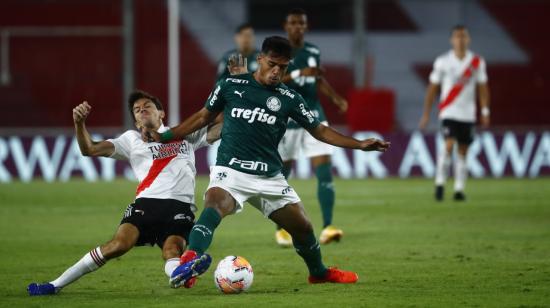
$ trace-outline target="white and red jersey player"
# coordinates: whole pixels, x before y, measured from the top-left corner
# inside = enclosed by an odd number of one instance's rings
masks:
[[[113,144],[115,149],[110,157],[128,161],[139,182],[136,192],[136,199],[141,198],[172,199],[192,204],[194,209],[194,198],[196,170],[194,151],[202,147],[208,146],[207,137],[207,129],[206,127],[180,140],[165,144],[153,142],[144,142],[139,132],[135,130],[129,130],[116,138],[106,140]],[[158,130],[159,134],[169,129],[162,124]]]
[[[444,197],[444,187],[451,162],[451,156],[457,143],[457,154],[454,163],[455,190],[454,201],[465,201],[464,189],[468,171],[466,164],[466,158],[469,146],[474,140],[475,135],[474,128],[476,121],[476,108],[478,97],[481,110],[480,124],[486,129],[490,123],[490,115],[489,102],[490,98],[485,60],[479,55],[469,50],[470,36],[467,28],[463,25],[457,25],[452,28],[450,39],[451,50],[438,57],[435,61],[424,101],[424,110],[419,125],[419,129],[424,129],[428,124],[433,103],[438,91],[440,92],[440,101],[438,105],[438,114],[444,139],[444,150],[439,152],[437,158],[435,182],[435,199],[441,201]]]
[[[432,71],[429,77],[431,84],[441,85],[439,111],[439,119],[443,120],[447,119],[470,123],[476,123],[476,88],[477,84],[483,84],[487,83],[488,79],[485,60],[480,56],[468,50],[463,59],[458,58],[452,49],[436,58]]]

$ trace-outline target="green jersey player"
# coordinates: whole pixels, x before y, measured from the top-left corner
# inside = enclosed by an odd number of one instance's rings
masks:
[[[258,65],[256,60],[259,52],[255,47],[255,41],[254,30],[251,24],[246,23],[239,26],[235,31],[234,40],[237,48],[227,51],[222,57],[218,63],[217,80],[219,80],[230,77],[229,66],[231,60],[236,61],[237,57],[241,62],[247,68],[248,72],[253,72],[257,70]]]
[[[291,46],[287,39],[276,36],[265,38],[258,60],[258,69],[255,73],[237,76],[219,81],[207,101],[205,107],[176,127],[161,134],[153,131],[143,133],[143,139],[167,141],[187,135],[207,125],[221,112],[224,116],[221,143],[218,152],[216,165],[211,169],[209,186],[205,194],[205,207],[191,232],[189,242],[189,252],[184,253],[181,258],[182,264],[173,272],[172,281],[175,287],[204,272],[211,258],[205,252],[210,245],[216,228],[224,217],[242,211],[245,201],[259,209],[265,216],[281,226],[291,234],[296,251],[304,260],[309,270],[309,283],[331,282],[340,283],[355,283],[358,278],[356,273],[327,267],[322,263],[320,247],[314,234],[312,225],[306,214],[298,196],[281,173],[282,161],[277,150],[278,143],[285,133],[289,117],[321,141],[337,146],[368,151],[386,151],[390,143],[375,139],[358,140],[341,134],[322,124],[313,116],[307,104],[300,95],[280,82],[290,62]]]
[[[348,105],[347,101],[335,92],[323,76],[323,72],[320,67],[320,51],[318,47],[310,43],[304,41],[304,35],[308,28],[307,15],[303,9],[293,9],[287,14],[284,26],[293,50],[293,58],[288,68],[289,73],[282,79],[288,86],[300,94],[311,108],[314,116],[323,124],[328,125],[325,115],[317,94],[318,90],[328,97],[338,107],[341,112],[345,112]],[[283,173],[287,178],[290,173],[293,161],[297,159],[300,154],[310,158],[318,181],[317,194],[323,218],[323,229],[319,239],[322,245],[339,240],[343,235],[343,231],[331,225],[335,200],[335,194],[331,171],[332,167],[331,158],[333,150],[331,146],[316,139],[292,120],[289,124],[288,129],[279,146],[279,151],[284,163]],[[292,239],[288,233],[279,226],[275,235],[277,243],[282,246],[292,246]]]

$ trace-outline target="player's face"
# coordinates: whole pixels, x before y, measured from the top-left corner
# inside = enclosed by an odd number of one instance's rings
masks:
[[[302,39],[304,35],[308,28],[307,19],[307,15],[288,15],[284,27],[286,31],[288,36],[291,41],[295,40]]]
[[[261,83],[265,85],[276,85],[280,83],[288,67],[290,60],[286,58],[282,57],[275,57],[270,54],[266,55],[264,54],[260,54],[257,59],[259,64],[257,74]]]
[[[453,30],[450,41],[453,48],[453,49],[458,50],[464,51],[468,48],[470,41],[470,37],[468,31],[469,30],[463,29]]]
[[[135,126],[139,129],[143,127],[155,129],[159,127],[164,117],[164,111],[158,110],[155,104],[150,100],[145,98],[141,98],[134,103],[133,110],[133,114],[136,120]]]
[[[252,28],[246,28],[241,31],[235,35],[235,42],[239,51],[248,51],[253,49],[255,43],[255,39],[254,32]]]

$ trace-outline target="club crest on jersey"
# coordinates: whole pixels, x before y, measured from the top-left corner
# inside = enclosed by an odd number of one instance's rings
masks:
[[[277,97],[273,96],[272,96],[267,99],[266,104],[269,109],[275,112],[280,110],[281,106],[281,102]]]

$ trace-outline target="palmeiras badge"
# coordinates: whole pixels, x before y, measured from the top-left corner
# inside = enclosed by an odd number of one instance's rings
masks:
[[[275,112],[280,110],[281,106],[281,102],[277,97],[273,96],[272,96],[267,99],[266,104],[269,109]]]

